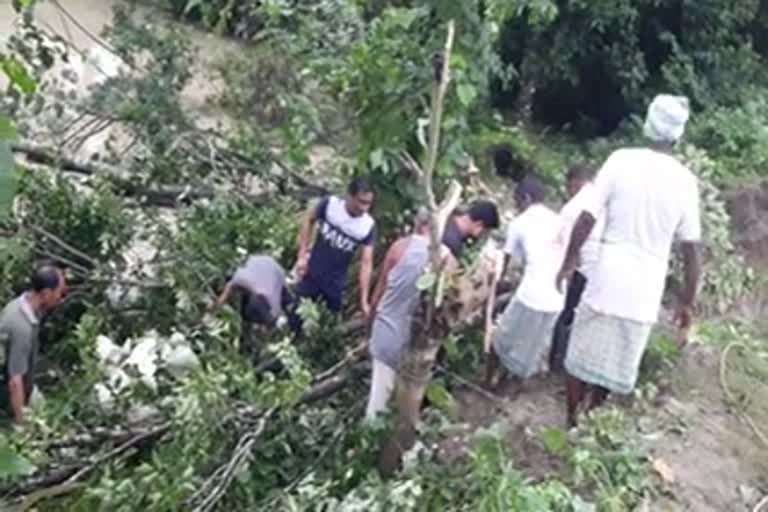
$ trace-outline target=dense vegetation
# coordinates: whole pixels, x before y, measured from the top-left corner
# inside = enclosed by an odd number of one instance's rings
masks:
[[[729,238],[729,218],[719,191],[733,181],[762,176],[768,153],[764,118],[768,114],[767,5],[756,0],[669,1],[495,0],[392,1],[382,0],[165,0],[117,9],[104,43],[125,62],[124,74],[106,79],[86,99],[57,95],[46,71],[64,58],[62,39],[34,23],[30,0],[15,2],[26,21],[0,57],[10,84],[0,109],[1,289],[3,304],[22,289],[32,260],[52,257],[67,266],[72,288],[65,305],[45,324],[45,402],[37,406],[26,429],[0,436],[0,488],[43,510],[352,510],[624,511],[649,502],[661,491],[629,410],[609,409],[570,434],[553,428],[535,434],[554,468],[532,477],[510,454],[503,423],[476,433],[467,450],[447,463],[434,450],[455,424],[456,404],[450,392],[460,381],[477,378],[480,332],[474,327],[446,341],[445,371],[432,384],[419,443],[401,473],[385,481],[375,471],[380,443],[390,424],[367,428],[359,423],[368,377],[355,347],[364,335],[351,307],[341,323],[315,307],[302,310],[310,336],[295,346],[281,330],[268,339],[269,351],[256,363],[237,346],[239,320],[233,309],[213,317],[204,313],[229,272],[249,253],[269,252],[289,268],[294,262],[299,213],[308,200],[363,172],[374,177],[383,246],[403,228],[423,193],[403,155],[423,160],[435,55],[442,48],[448,19],[457,25],[436,179],[439,195],[453,178],[465,183],[468,197],[483,194],[468,171],[473,161],[496,190],[505,190],[492,175],[489,151],[502,143],[512,150],[517,166],[535,171],[556,188],[568,163],[585,160],[597,165],[614,146],[639,142],[638,120],[652,95],[664,91],[689,95],[695,111],[680,155],[701,178],[708,257],[701,312],[721,316],[755,283]],[[159,368],[155,387],[139,382],[118,391],[107,408],[92,390],[106,379],[95,348],[100,335],[122,344],[153,332],[158,339],[180,334],[200,356],[201,366],[184,376]],[[22,146],[37,123],[66,114],[119,126],[128,149],[110,145],[97,163],[75,166],[62,152],[75,122],[46,143],[46,166],[15,166],[11,148]],[[182,93],[201,71],[225,86],[212,99],[227,128],[203,128]],[[188,24],[240,40],[241,53],[201,69],[199,50],[189,41]],[[674,355],[662,336],[645,365],[647,382],[634,408],[645,408],[656,375]],[[142,240],[155,247],[148,268],[135,268],[127,252]],[[311,165],[314,149],[320,144],[334,148],[331,163],[319,174]],[[150,23],[160,10],[177,19]],[[62,171],[77,168],[84,185]]]

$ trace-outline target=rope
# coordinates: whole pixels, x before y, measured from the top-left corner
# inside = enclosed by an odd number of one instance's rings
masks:
[[[737,347],[747,351],[748,347],[744,344],[740,342],[730,342],[722,352],[720,362],[720,383],[726,398],[726,401],[735,405],[739,403],[728,384],[727,379],[727,358],[730,351]],[[752,430],[764,445],[768,449],[768,438],[756,424],[749,414],[742,409],[737,411],[741,418]],[[764,505],[768,502],[767,496],[755,511],[756,512]]]

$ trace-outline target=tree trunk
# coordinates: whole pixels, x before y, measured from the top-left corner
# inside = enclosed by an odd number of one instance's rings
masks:
[[[385,476],[391,476],[399,467],[403,454],[411,448],[415,443],[422,402],[431,377],[437,354],[442,340],[429,337],[429,333],[422,333],[420,343],[412,343],[412,347],[406,352],[398,372],[398,376],[395,390],[395,401],[398,413],[394,432],[384,445],[379,462],[380,472]]]
[[[517,114],[518,118],[523,124],[527,125],[531,123],[533,112],[533,106],[534,96],[536,92],[536,81],[525,77],[520,81],[520,88],[515,103],[515,111]]]
[[[378,467],[383,475],[391,475],[399,466],[403,453],[412,447],[415,441],[421,405],[442,338],[434,329],[435,311],[441,300],[443,263],[441,238],[448,217],[459,203],[462,187],[454,180],[444,201],[439,205],[436,200],[432,183],[438,157],[443,107],[449,81],[449,65],[454,36],[454,23],[452,19],[448,24],[445,46],[442,53],[434,57],[432,62],[433,82],[430,113],[429,136],[425,161],[423,168],[407,155],[410,165],[422,178],[424,196],[430,211],[429,270],[435,276],[434,285],[422,295],[422,311],[414,316],[417,320],[423,322],[421,327],[417,326],[413,330],[414,335],[406,351],[398,372],[396,387],[396,399],[398,414],[395,433],[383,445]]]

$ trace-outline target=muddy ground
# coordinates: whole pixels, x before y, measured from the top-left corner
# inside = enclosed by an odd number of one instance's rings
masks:
[[[659,382],[663,390],[652,403],[633,399],[612,399],[613,403],[623,408],[636,424],[653,460],[662,459],[671,470],[674,480],[666,485],[668,495],[651,506],[651,510],[663,512],[701,512],[752,511],[756,503],[768,493],[768,449],[726,401],[720,382],[720,348],[695,343],[689,345],[675,364],[664,370]],[[440,457],[447,462],[466,453],[473,431],[499,422],[506,427],[510,453],[517,467],[536,480],[555,475],[564,469],[560,461],[547,453],[540,439],[540,432],[551,427],[565,427],[564,381],[562,376],[546,376],[533,379],[522,393],[513,383],[496,391],[494,400],[486,392],[464,387],[455,393],[460,406],[460,422],[464,424],[440,444]],[[739,354],[734,352],[728,376],[731,386],[738,392],[750,392],[753,405],[746,410],[758,425],[768,425],[768,385],[740,373],[738,366]]]

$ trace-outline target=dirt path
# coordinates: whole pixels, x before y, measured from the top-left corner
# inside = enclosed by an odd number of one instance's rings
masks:
[[[749,511],[768,491],[768,450],[745,424],[727,407],[719,381],[719,350],[701,345],[690,346],[673,370],[675,374],[670,388],[651,405],[632,404],[624,400],[617,400],[637,423],[654,459],[662,459],[672,470],[675,480],[671,487],[671,496],[653,505],[652,510],[662,512],[702,512]],[[508,427],[507,439],[515,465],[533,479],[541,479],[563,469],[561,463],[546,452],[539,439],[539,433],[546,428],[563,426],[565,422],[563,377],[549,376],[532,380],[525,391],[518,393],[516,387],[508,386],[497,393],[499,400],[492,400],[478,391],[464,388],[454,393],[460,405],[460,421],[464,424],[440,444],[440,458],[448,462],[464,455],[473,431],[500,421]],[[768,404],[767,388],[763,386],[754,402]],[[768,423],[767,416],[754,418],[760,424]]]

